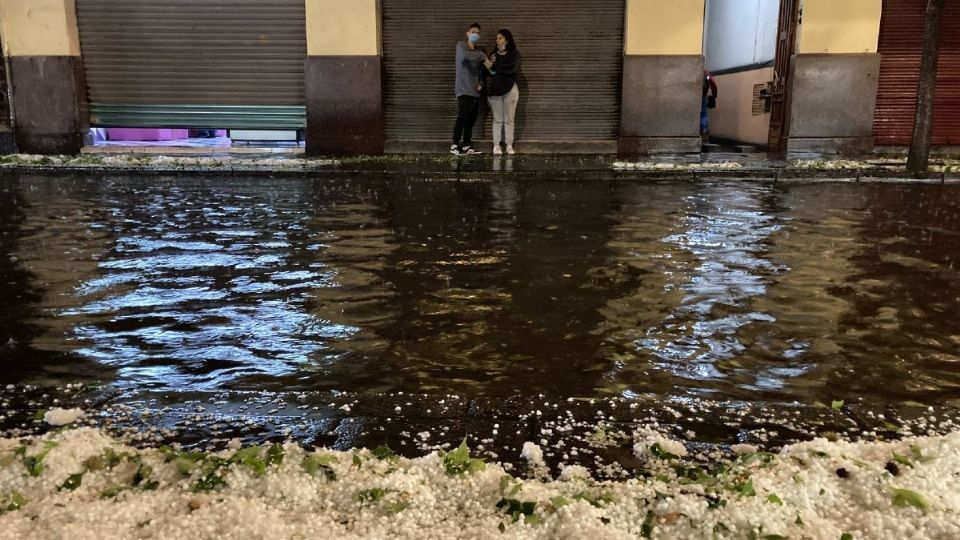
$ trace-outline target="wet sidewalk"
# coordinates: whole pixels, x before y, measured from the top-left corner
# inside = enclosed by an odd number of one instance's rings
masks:
[[[414,175],[433,179],[495,179],[507,176],[516,179],[616,179],[625,178],[654,179],[743,178],[782,180],[795,179],[842,179],[855,180],[890,179],[941,182],[960,179],[960,158],[933,158],[928,175],[919,178],[905,170],[905,157],[866,156],[858,159],[810,154],[785,156],[762,153],[710,153],[687,155],[663,155],[623,158],[607,155],[575,155],[457,156],[445,154],[407,154],[314,158],[292,153],[283,154],[246,148],[243,153],[216,152],[204,154],[89,153],[78,156],[49,156],[13,155],[0,157],[0,173],[55,174],[85,172],[136,174],[221,174],[230,175],[267,174],[274,176]]]

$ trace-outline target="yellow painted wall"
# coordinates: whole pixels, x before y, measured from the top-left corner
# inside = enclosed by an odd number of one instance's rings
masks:
[[[625,54],[632,55],[700,55],[702,51],[705,0],[627,0],[625,27]]]
[[[80,56],[80,50],[76,12],[74,0],[0,0],[0,26],[2,32],[5,56]]]
[[[711,136],[759,145],[767,145],[770,118],[770,114],[754,115],[752,111],[753,85],[762,84],[773,79],[773,67],[722,75],[715,76],[718,87],[718,107],[709,110],[710,121],[709,130]]]
[[[315,56],[374,56],[379,54],[379,15],[377,0],[306,0],[306,23],[308,55]]]
[[[807,54],[822,53],[873,53],[877,52],[882,4],[882,0],[802,0],[802,19],[798,41],[798,52]]]

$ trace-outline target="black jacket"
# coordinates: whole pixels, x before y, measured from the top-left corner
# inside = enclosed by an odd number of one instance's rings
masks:
[[[495,53],[497,59],[491,69],[486,70],[489,77],[487,84],[486,92],[488,96],[502,96],[508,93],[517,82],[521,63],[521,56],[518,50],[512,50],[503,54]]]

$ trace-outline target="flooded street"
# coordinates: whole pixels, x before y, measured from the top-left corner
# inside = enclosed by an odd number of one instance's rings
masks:
[[[753,183],[499,182],[225,179],[196,180],[21,177],[0,183],[0,295],[4,299],[0,383],[54,384],[97,378],[127,390],[232,390],[455,393],[490,398],[538,394],[555,397],[649,396],[808,403],[842,399],[884,403],[957,404],[960,399],[960,268],[960,186]]]

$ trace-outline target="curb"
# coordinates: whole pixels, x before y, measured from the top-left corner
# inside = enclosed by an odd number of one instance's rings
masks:
[[[935,184],[960,183],[960,173],[933,173],[924,178],[911,177],[905,171],[886,169],[791,169],[785,168],[743,169],[635,170],[597,169],[573,169],[510,171],[473,170],[461,171],[420,170],[416,171],[384,168],[344,168],[330,167],[314,169],[218,168],[109,167],[87,166],[82,167],[46,166],[10,166],[0,168],[0,177],[25,174],[46,176],[86,174],[153,177],[172,176],[264,176],[282,178],[338,178],[364,176],[376,179],[385,177],[412,176],[427,180],[480,181],[517,180],[655,180],[694,181],[721,179],[762,180],[777,182],[796,182],[813,181],[874,183],[883,182]]]

